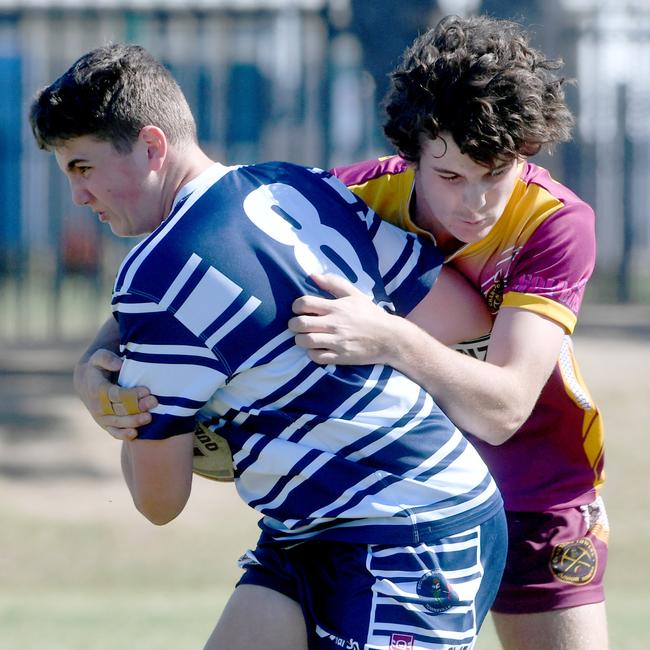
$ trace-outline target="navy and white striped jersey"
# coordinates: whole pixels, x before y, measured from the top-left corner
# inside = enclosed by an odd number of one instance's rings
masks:
[[[159,401],[150,424],[140,429],[140,438],[159,439],[193,431],[195,415],[214,420],[233,450],[238,494],[264,516],[260,525],[278,540],[300,540],[318,535],[323,538],[376,543],[408,544],[448,535],[481,523],[501,506],[501,497],[480,457],[422,388],[390,367],[375,365],[356,367],[318,366],[296,344],[287,326],[294,298],[319,291],[308,278],[311,273],[338,273],[378,303],[405,315],[425,296],[442,263],[440,253],[414,236],[383,221],[329,173],[282,162],[238,167],[213,166],[183,188],[168,219],[129,253],[118,273],[112,298],[125,358],[119,380],[124,386],[147,385]]]

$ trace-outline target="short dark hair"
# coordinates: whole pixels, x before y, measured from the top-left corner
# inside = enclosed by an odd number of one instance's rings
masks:
[[[392,85],[384,104],[386,115],[384,133],[405,159],[417,163],[421,153],[421,137],[436,138],[442,130],[450,132],[461,151],[480,164],[491,166],[519,155],[528,156],[536,153],[543,147],[570,139],[574,119],[565,102],[563,85],[567,80],[555,73],[562,65],[561,60],[550,60],[529,45],[527,35],[522,27],[513,22],[481,16],[465,18],[447,16],[435,27],[417,38],[404,54],[401,63],[391,75]]]
[[[196,141],[196,125],[188,104],[179,86],[167,69],[142,47],[135,45],[111,44],[91,51],[82,56],[59,78],[36,95],[30,110],[30,122],[35,139],[41,149],[51,149],[75,137],[90,136],[111,143],[118,152],[129,153],[142,128],[147,125],[154,125],[161,129],[172,144],[180,144],[188,140]]]

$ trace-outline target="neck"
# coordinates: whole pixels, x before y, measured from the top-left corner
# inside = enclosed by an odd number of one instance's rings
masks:
[[[436,238],[436,243],[437,247],[445,257],[447,257],[455,253],[468,244],[447,234],[441,238]]]
[[[164,213],[165,216],[169,214],[175,198],[182,187],[195,178],[216,162],[209,158],[195,143],[190,146],[174,152],[169,155],[170,171],[164,183],[163,196],[165,196]]]

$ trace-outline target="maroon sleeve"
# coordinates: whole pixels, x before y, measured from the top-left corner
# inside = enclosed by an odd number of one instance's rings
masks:
[[[594,270],[596,251],[595,228],[595,217],[592,209],[584,202],[566,204],[540,225],[520,250],[514,261],[506,291],[533,294],[553,300],[565,306],[575,314],[579,312],[586,284]]]

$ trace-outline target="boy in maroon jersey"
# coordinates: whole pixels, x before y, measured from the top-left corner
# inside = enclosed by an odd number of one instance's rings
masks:
[[[446,264],[462,272],[483,295],[496,318],[490,339],[466,348],[479,358],[487,349],[486,363],[449,349],[427,334],[432,314],[412,315],[417,325],[374,308],[348,288],[328,277],[318,281],[342,300],[328,301],[311,295],[297,301],[291,327],[316,361],[335,364],[381,362],[401,369],[426,388],[461,429],[468,432],[502,489],[509,521],[509,556],[501,588],[493,607],[495,625],[505,648],[594,650],[608,647],[603,582],[607,554],[608,523],[598,491],[603,482],[603,429],[601,417],[582,379],[573,352],[570,337],[595,260],[594,213],[588,205],[527,158],[546,146],[568,139],[573,120],[565,104],[557,64],[529,46],[526,35],[515,24],[481,17],[462,19],[451,16],[413,42],[393,76],[384,131],[401,155],[359,163],[333,171],[384,218],[412,231],[429,234],[446,256]]]

